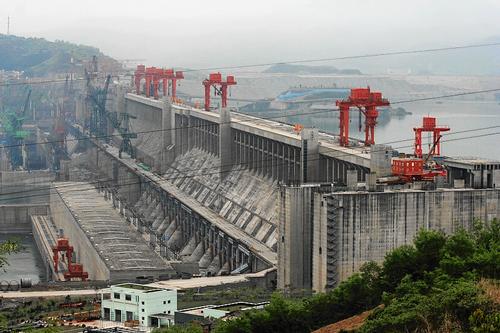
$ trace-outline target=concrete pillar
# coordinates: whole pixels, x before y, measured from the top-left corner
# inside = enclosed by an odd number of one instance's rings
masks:
[[[231,125],[231,117],[230,112],[228,108],[220,108],[219,127],[219,144],[220,170],[220,182],[229,174],[229,172],[232,168],[231,166],[233,162],[232,159],[232,146],[233,148]]]
[[[86,110],[85,95],[81,94],[76,97],[75,114],[76,122],[81,125],[84,125],[85,120]]]
[[[308,128],[301,131],[301,140],[302,148],[301,146],[300,167],[300,176],[296,178],[300,179],[301,183],[315,182],[319,181],[319,134],[317,129],[312,129]]]
[[[349,190],[356,190],[357,186],[358,178],[358,174],[357,170],[347,170],[347,179],[346,183]]]
[[[474,170],[473,172],[472,170],[473,184],[473,188],[477,189],[481,188],[481,183],[482,179],[481,170]]]
[[[370,146],[370,171],[376,174],[377,178],[384,177],[392,175],[392,153],[393,149],[389,146],[380,144]]]
[[[162,139],[161,144],[161,160],[160,171],[162,174],[166,172],[168,165],[172,163],[175,158],[175,151],[174,147],[175,143],[175,132],[174,125],[175,123],[174,118],[175,114],[172,110],[172,106],[168,98],[164,98],[162,106],[162,130],[161,135]]]
[[[316,188],[312,187],[280,187],[281,192],[278,199],[278,288],[283,289],[310,289],[312,285],[312,234],[313,230],[311,198]]]
[[[494,169],[496,170],[492,170],[492,188],[500,188],[500,169]]]
[[[375,172],[371,172],[371,173],[367,175],[367,180],[366,182],[368,190],[374,192],[372,191],[376,191],[377,187],[377,182],[376,184],[377,178],[378,178],[376,173]]]

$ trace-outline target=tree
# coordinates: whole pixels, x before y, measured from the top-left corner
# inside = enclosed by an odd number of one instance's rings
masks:
[[[0,268],[2,268],[9,264],[7,257],[7,256],[11,254],[16,253],[22,250],[22,246],[21,246],[19,241],[14,239],[11,239],[6,241],[2,243],[0,243]]]

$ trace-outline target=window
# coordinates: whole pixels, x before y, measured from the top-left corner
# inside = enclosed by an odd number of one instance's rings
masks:
[[[141,312],[144,312],[146,310],[142,309],[141,308]]]
[[[125,300],[127,301],[131,301],[131,295],[126,294],[125,296]]]
[[[163,304],[166,304],[166,301],[163,301]]]
[[[144,317],[142,317],[142,320],[144,320]]]
[[[170,312],[172,311],[168,310],[168,314],[172,313]]]
[[[120,293],[114,293],[114,299],[120,299]]]
[[[168,304],[172,303],[170,302],[172,301],[168,300]]]
[[[143,301],[140,303],[143,305],[146,303]]]

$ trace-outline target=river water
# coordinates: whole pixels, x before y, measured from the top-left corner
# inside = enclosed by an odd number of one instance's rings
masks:
[[[20,252],[9,255],[6,257],[9,264],[0,269],[0,281],[12,281],[14,280],[19,283],[21,278],[31,279],[32,283],[34,284],[45,280],[45,269],[42,262],[42,259],[37,249],[32,234],[0,234],[0,242],[3,242],[9,239],[17,239],[22,244],[23,248]]]
[[[472,156],[500,160],[500,104],[496,102],[480,102],[449,100],[444,100],[437,103],[433,101],[393,105],[397,107],[401,106],[413,114],[409,115],[387,117],[380,120],[375,129],[375,143],[387,143],[401,152],[411,153],[413,149],[414,133],[412,128],[422,126],[422,118],[427,115],[437,117],[437,125],[445,125],[450,127],[451,131],[443,133],[441,154],[448,156]],[[303,112],[317,113],[312,116],[296,116],[288,118],[286,122],[307,124],[305,126],[313,126],[331,133],[339,133],[338,111],[324,112],[313,110]],[[349,136],[364,139],[364,132],[359,132],[359,119],[357,111],[352,110],[351,115],[350,131]],[[427,151],[430,137],[425,134],[423,136],[425,151]]]
[[[500,104],[496,102],[480,102],[458,101],[449,100],[441,103],[431,102],[410,103],[400,105],[413,114],[400,118],[392,117],[389,122],[377,127],[375,137],[377,143],[392,142],[407,139],[413,139],[413,127],[422,125],[422,117],[428,115],[436,117],[438,125],[448,125],[451,130],[443,135],[441,146],[441,154],[448,156],[473,156],[500,160]],[[400,151],[411,152],[413,141],[391,143],[391,145]],[[424,134],[424,139],[428,137]],[[495,135],[486,135],[495,133]]]

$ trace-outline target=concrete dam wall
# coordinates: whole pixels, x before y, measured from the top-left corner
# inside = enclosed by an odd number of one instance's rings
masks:
[[[440,230],[450,235],[461,228],[470,229],[474,220],[490,221],[500,217],[500,189],[443,189],[432,191],[409,190],[378,192],[332,192],[318,186],[282,187],[278,205],[279,209],[278,288],[312,288],[317,291],[322,291],[332,288],[359,270],[362,265],[369,261],[381,262],[389,251],[404,244],[412,244],[414,238],[420,229]],[[309,275],[302,272],[312,271]],[[296,244],[305,244],[299,248]]]
[[[367,260],[381,262],[389,251],[402,245],[411,243],[420,229],[439,230],[451,234],[461,229],[469,230],[474,220],[490,221],[500,216],[500,190],[454,190],[369,193],[351,193],[333,194],[324,198],[327,214],[322,214],[320,224],[331,230],[330,234],[326,232],[326,238],[322,237],[321,229],[315,229],[313,240],[314,253],[313,258],[313,266],[319,270],[326,263],[327,270],[331,271],[338,281],[342,281],[357,271]],[[319,255],[319,248],[327,249],[332,245],[336,246],[336,263],[328,264],[328,250]],[[312,283],[319,289],[323,285],[333,282],[328,279],[318,279]],[[314,272],[313,276],[323,276]]]
[[[14,204],[10,205],[0,205],[0,233],[28,233],[32,230],[30,216],[33,215],[48,215],[48,204],[33,204],[29,205],[21,204]]]

